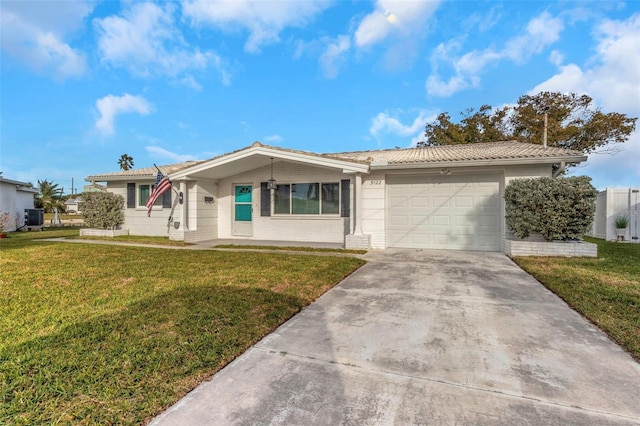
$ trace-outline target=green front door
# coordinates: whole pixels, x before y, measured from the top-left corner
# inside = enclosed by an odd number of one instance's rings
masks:
[[[233,234],[240,236],[252,236],[252,213],[253,209],[252,200],[252,185],[234,185],[234,209]]]

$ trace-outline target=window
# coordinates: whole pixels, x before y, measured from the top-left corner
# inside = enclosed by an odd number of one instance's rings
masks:
[[[278,184],[274,193],[274,214],[316,215],[323,214],[339,214],[340,204],[340,190],[339,183],[312,183]]]
[[[138,188],[138,194],[139,192],[138,201],[138,206],[140,207],[144,207],[151,193],[151,189],[152,185],[139,185]],[[158,206],[162,205],[162,197],[159,197],[154,204],[154,206]]]
[[[292,214],[319,214],[319,206],[320,208],[318,189],[318,183],[302,183],[300,184],[292,184],[291,187],[292,209]]]
[[[322,214],[338,214],[340,206],[340,198],[339,183],[322,183]]]
[[[290,214],[290,184],[281,185],[283,184],[278,184],[274,193],[274,214]]]

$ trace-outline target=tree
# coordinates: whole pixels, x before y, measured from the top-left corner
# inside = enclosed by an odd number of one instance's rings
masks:
[[[55,207],[60,211],[64,211],[65,207],[62,195],[62,189],[59,188],[59,185],[45,179],[46,180],[38,180],[38,187],[39,191],[36,197],[36,206],[45,210],[45,212],[52,212]]]
[[[427,124],[425,135],[427,139],[426,145],[444,145],[499,141],[507,139],[508,132],[506,126],[505,120],[507,112],[505,109],[491,113],[492,109],[490,105],[483,105],[477,112],[471,107],[460,114],[464,117],[459,124],[451,122],[451,117],[446,113],[441,113],[437,118],[435,122]]]
[[[134,164],[134,162],[133,158],[125,153],[121,155],[120,159],[118,160],[118,164],[121,170],[126,171],[127,171],[133,168]]]
[[[546,112],[548,119],[548,128],[547,133],[548,145],[581,151],[587,153],[609,144],[613,145],[625,142],[634,130],[637,118],[632,118],[620,113],[604,113],[594,106],[593,99],[587,95],[565,94],[554,92],[542,92],[536,95],[525,95],[520,97],[516,105],[493,109],[488,105],[481,106],[479,110],[469,109],[460,114],[464,117],[459,123],[451,123],[451,117],[446,113],[440,114],[435,121],[426,125],[425,133],[426,141],[419,146],[429,146],[512,140],[538,144],[542,144],[544,129],[544,117]],[[606,150],[615,152],[617,146],[609,146]]]

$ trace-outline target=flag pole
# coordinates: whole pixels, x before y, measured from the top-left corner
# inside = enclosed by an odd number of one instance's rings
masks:
[[[165,176],[159,168],[154,162],[153,164],[154,166],[158,172]],[[174,185],[171,185],[171,188],[179,197],[180,193],[172,186]]]

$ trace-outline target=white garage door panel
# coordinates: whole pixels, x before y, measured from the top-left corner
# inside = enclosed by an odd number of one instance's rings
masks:
[[[392,247],[452,249],[497,251],[501,250],[499,179],[497,175],[452,175],[448,176],[432,175],[406,175],[402,176],[387,176],[387,246]]]

